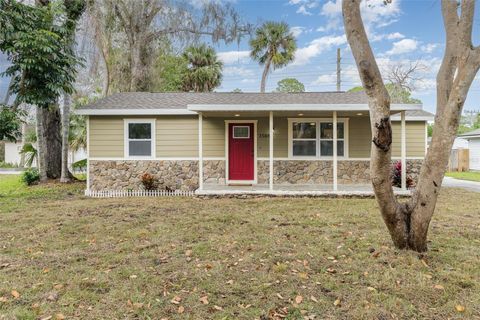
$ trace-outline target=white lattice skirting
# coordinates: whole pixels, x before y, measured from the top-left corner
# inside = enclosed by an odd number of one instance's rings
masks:
[[[193,196],[195,195],[194,191],[187,191],[177,190],[173,191],[161,190],[107,190],[103,191],[85,190],[85,196],[97,198],[106,198],[129,197],[174,197],[178,196],[182,197]]]

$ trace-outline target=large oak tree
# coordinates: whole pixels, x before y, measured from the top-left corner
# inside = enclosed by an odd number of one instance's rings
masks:
[[[360,5],[362,0],[343,0],[342,7],[346,34],[364,87],[369,101],[371,127],[372,133],[371,166],[372,184],[381,213],[395,246],[401,249],[409,249],[422,252],[427,250],[427,235],[429,226],[436,204],[463,108],[468,92],[480,66],[480,48],[472,45],[472,32],[475,0],[442,0],[442,10],[446,39],[445,53],[437,77],[437,108],[431,144],[422,166],[418,182],[410,200],[406,202],[397,202],[391,183],[391,154],[392,132],[390,118],[390,99],[368,39],[362,19]],[[393,0],[387,0],[386,5]]]

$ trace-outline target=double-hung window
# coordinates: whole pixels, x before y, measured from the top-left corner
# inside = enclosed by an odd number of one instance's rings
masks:
[[[292,144],[293,150],[292,152],[293,156],[316,156],[317,144],[317,122],[298,122],[292,122]]]
[[[289,119],[289,153],[290,157],[296,157],[327,158],[333,156],[333,123],[332,119]],[[347,157],[347,145],[346,141],[347,129],[347,119],[339,119],[337,122],[337,155],[341,157]]]
[[[155,120],[131,119],[133,120],[125,120],[125,153],[127,158],[153,158],[155,154],[155,144],[154,140],[155,132]]]

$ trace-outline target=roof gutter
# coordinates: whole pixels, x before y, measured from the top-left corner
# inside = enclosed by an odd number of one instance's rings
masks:
[[[188,109],[137,109],[139,108],[133,109],[107,109],[93,108],[91,109],[78,109],[74,111],[75,114],[82,115],[196,115],[197,112],[186,110]]]
[[[369,111],[369,107],[368,104],[207,104],[190,104],[186,107],[189,111],[204,112],[210,111],[211,112],[240,111],[283,111]],[[392,104],[390,109],[393,111],[399,111],[422,110],[422,104]]]
[[[78,109],[74,112],[79,115],[195,115],[199,112],[243,112],[250,111],[254,112],[269,111],[277,111],[281,112],[290,111],[369,111],[368,104],[207,104],[189,104],[186,109],[173,109],[153,108],[149,109],[145,108],[125,108],[113,109],[91,108]],[[390,109],[394,112],[416,110],[422,110],[422,104],[392,104]]]

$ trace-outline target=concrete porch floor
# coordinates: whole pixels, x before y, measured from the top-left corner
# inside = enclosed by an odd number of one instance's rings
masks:
[[[231,195],[255,195],[278,196],[373,196],[374,194],[371,185],[338,185],[338,190],[334,192],[333,186],[328,184],[324,185],[315,185],[311,184],[305,185],[296,184],[274,185],[273,190],[269,190],[269,185],[265,184],[261,184],[248,186],[236,185],[227,185],[205,184],[202,190],[196,190],[195,195],[210,195],[214,196]],[[395,194],[405,196],[410,195],[410,190],[404,191],[394,187]]]

